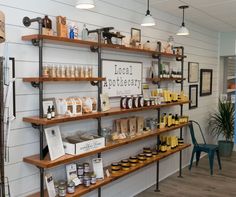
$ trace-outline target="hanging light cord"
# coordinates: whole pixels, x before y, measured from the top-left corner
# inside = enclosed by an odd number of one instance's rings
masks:
[[[148,15],[152,15],[150,14],[149,5],[149,0],[147,0],[147,9],[146,16]]]
[[[185,15],[184,10],[186,8],[183,8],[183,17],[182,26],[185,26],[184,19]]]

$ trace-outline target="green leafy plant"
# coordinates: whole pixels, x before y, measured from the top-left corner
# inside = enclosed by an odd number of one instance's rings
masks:
[[[209,123],[209,127],[210,131],[213,135],[219,137],[221,134],[225,139],[227,141],[233,141],[234,131],[234,119],[235,109],[234,105],[230,102],[224,102],[219,99],[218,106],[218,108],[216,112],[210,115]]]

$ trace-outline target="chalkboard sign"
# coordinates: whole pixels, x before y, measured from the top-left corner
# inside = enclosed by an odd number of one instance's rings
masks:
[[[104,60],[106,59],[102,60],[102,76],[106,78],[106,79],[107,80],[102,83],[102,91],[103,93],[107,93],[110,97],[117,97],[129,95],[137,95],[141,94],[142,90],[142,63],[140,62],[121,61],[115,60]]]

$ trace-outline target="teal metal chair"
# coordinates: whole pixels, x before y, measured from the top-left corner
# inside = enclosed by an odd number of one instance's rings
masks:
[[[191,120],[190,121],[189,127],[192,140],[193,145],[194,145],[190,162],[189,169],[190,170],[191,170],[194,157],[194,156],[196,152],[196,165],[197,167],[200,159],[201,152],[204,152],[208,154],[209,161],[210,167],[210,174],[213,175],[213,170],[214,158],[215,152],[217,155],[218,163],[220,171],[222,168],[219,154],[219,150],[218,145],[211,144],[207,144],[204,137],[201,127],[198,122]],[[199,129],[198,129],[200,132],[203,139],[204,143],[199,144],[196,139],[194,130],[193,123],[197,125]]]

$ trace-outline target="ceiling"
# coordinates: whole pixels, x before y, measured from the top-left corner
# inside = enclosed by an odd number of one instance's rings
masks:
[[[155,8],[159,10],[167,12],[172,15],[179,16],[177,17],[182,17],[182,11],[177,8],[181,5],[188,5],[191,7],[187,9],[185,15],[186,21],[190,21],[194,23],[208,28],[220,32],[236,32],[236,0],[150,0],[150,9]],[[146,5],[147,1],[145,0],[134,0],[140,3],[142,3]]]

